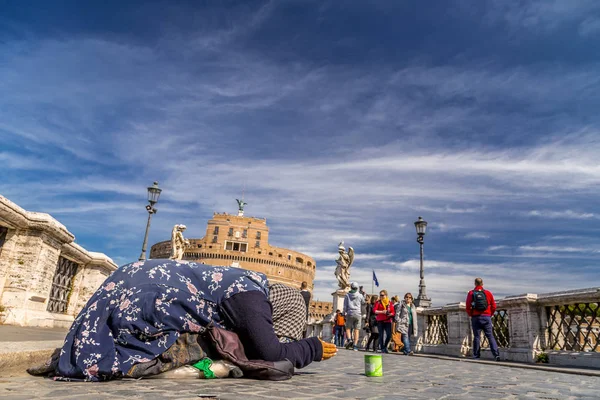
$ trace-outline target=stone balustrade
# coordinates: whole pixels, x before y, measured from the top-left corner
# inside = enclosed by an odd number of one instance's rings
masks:
[[[547,353],[550,364],[569,366],[600,368],[600,287],[543,294],[525,294],[507,297],[497,301],[497,310],[493,318],[495,335],[498,342],[502,359],[523,362],[535,362],[538,354]],[[469,318],[465,310],[465,303],[460,302],[439,307],[418,309],[419,336],[417,350],[423,353],[467,357],[471,357],[472,333]],[[482,341],[481,357],[493,359],[488,347],[487,341]]]
[[[74,235],[68,231],[66,227],[48,214],[27,211],[0,195],[0,323],[26,326],[69,327],[75,316],[82,308],[91,295],[117,266],[110,258],[103,254],[88,251],[74,242]]]

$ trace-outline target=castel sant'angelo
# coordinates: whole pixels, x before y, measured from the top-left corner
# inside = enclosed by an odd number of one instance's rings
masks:
[[[189,238],[189,244],[184,253],[184,259],[191,260],[217,266],[233,266],[252,270],[266,274],[270,282],[279,282],[299,289],[302,282],[307,281],[309,289],[313,289],[316,267],[314,259],[307,255],[293,250],[269,245],[269,229],[266,222],[266,218],[248,217],[244,216],[244,201],[238,201],[239,207],[237,215],[225,213],[214,213],[212,219],[208,220],[205,236],[199,239]],[[171,251],[171,240],[155,243],[151,248],[150,258],[169,258]],[[332,302],[316,302],[312,301],[310,308],[310,316],[316,319],[331,313]]]

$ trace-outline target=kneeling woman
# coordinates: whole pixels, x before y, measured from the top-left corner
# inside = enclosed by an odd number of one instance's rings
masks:
[[[269,287],[265,275],[244,269],[212,266],[193,262],[159,259],[130,263],[119,268],[103,283],[74,321],[60,353],[55,373],[60,377],[96,381],[124,377],[134,365],[150,361],[169,349],[183,333],[197,333],[210,324],[233,331],[238,335],[248,359],[271,361],[289,360],[298,368],[332,357],[337,350],[333,344],[324,343],[317,338],[301,339],[306,319],[306,308],[298,291],[279,284]]]

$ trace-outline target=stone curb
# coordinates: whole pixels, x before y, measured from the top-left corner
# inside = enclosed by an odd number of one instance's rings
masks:
[[[2,348],[0,351],[0,377],[5,378],[5,377],[22,376],[27,374],[26,369],[46,362],[56,348],[62,346],[63,340],[59,341],[23,342],[1,342]]]
[[[428,354],[415,354],[415,356],[426,358],[433,358],[443,360],[458,362],[466,362],[491,365],[512,368],[517,368],[539,370],[550,372],[599,377],[600,377],[600,370],[556,366],[535,364],[529,364],[514,362],[486,360],[479,359],[479,360],[438,355]]]
[[[432,354],[416,353],[415,352],[414,357],[430,358],[456,362],[465,362],[483,364],[506,367],[509,368],[520,368],[525,369],[540,370],[549,372],[562,373],[587,376],[600,377],[600,369],[591,369],[571,367],[565,367],[537,364],[529,364],[516,362],[487,360],[483,359],[474,360],[474,359],[456,357]],[[390,352],[386,355],[405,357],[403,354]],[[366,352],[363,350],[358,350],[362,353],[367,353],[376,354],[370,352]],[[338,350],[344,350],[353,351],[350,350],[338,347]],[[378,354],[382,355],[382,353],[376,353]]]

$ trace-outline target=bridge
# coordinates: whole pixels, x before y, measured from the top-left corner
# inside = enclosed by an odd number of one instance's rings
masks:
[[[546,361],[551,365],[571,367],[600,368],[600,288],[582,289],[542,294],[524,294],[507,297],[497,301],[498,307],[493,317],[494,333],[499,345],[502,360],[529,363],[540,361]],[[425,308],[418,308],[419,335],[416,348],[417,352],[423,354],[442,355],[465,358],[471,356],[472,334],[469,317],[466,313],[464,303],[455,303],[439,307]],[[311,324],[309,331],[312,336],[318,336],[326,340],[331,340],[332,319],[325,318],[319,322]],[[493,359],[486,339],[482,338],[482,358]]]

